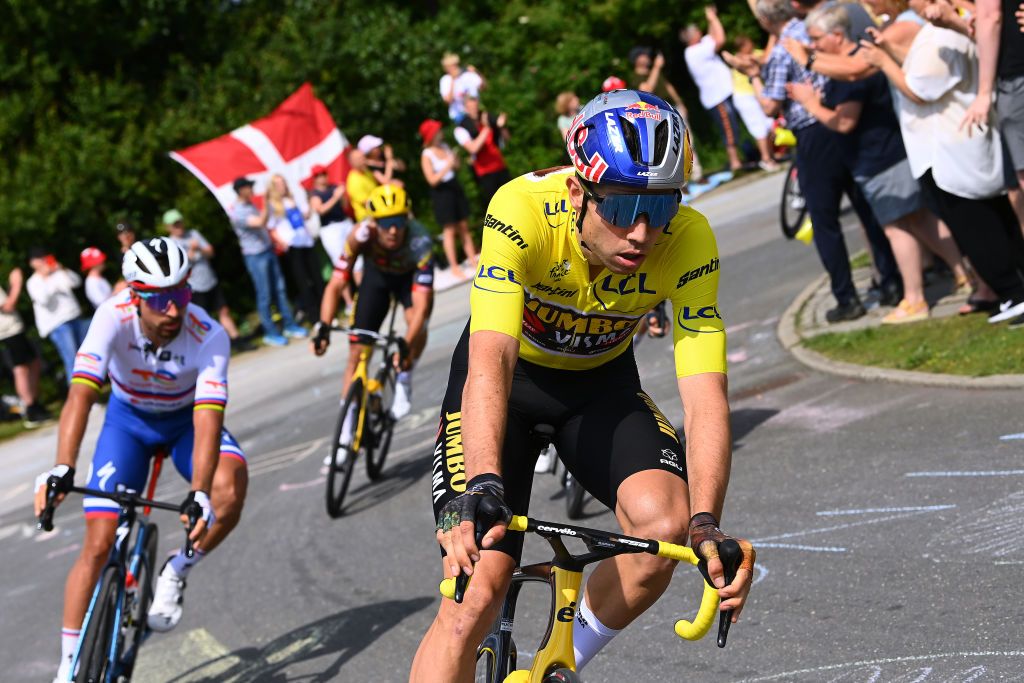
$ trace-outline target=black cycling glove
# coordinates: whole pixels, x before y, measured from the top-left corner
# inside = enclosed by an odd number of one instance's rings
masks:
[[[206,522],[207,528],[213,523],[215,517],[208,494],[202,491],[190,491],[180,506],[180,513],[188,517],[197,521],[201,520]]]
[[[512,511],[504,501],[504,486],[500,476],[488,473],[476,476],[468,482],[466,491],[448,502],[441,510],[436,527],[438,531],[447,532],[465,522],[474,522],[478,544],[486,532],[499,523],[507,525],[511,521]]]
[[[710,513],[696,513],[690,520],[689,531],[690,546],[698,558],[698,568],[710,586],[715,587],[708,571],[708,560],[719,556],[719,548],[721,543],[726,540],[735,540],[739,546],[742,554],[738,566],[731,571],[726,569],[727,576],[734,575],[736,568],[744,568],[752,573],[756,554],[749,541],[734,538],[727,535],[720,529],[718,520]]]
[[[36,483],[36,487],[45,485],[46,488],[52,490],[57,494],[68,494],[74,485],[75,468],[65,464],[59,464],[37,477]]]
[[[312,342],[317,353],[322,353],[329,346],[330,342],[331,324],[321,321],[317,321],[313,327]]]

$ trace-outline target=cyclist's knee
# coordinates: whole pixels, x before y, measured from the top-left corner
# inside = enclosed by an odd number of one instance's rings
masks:
[[[94,566],[99,566],[105,563],[108,557],[114,541],[114,530],[117,524],[87,524],[86,532],[79,557],[81,562]]]
[[[501,566],[482,567],[482,562],[478,564],[472,580],[461,605],[449,600],[443,601],[437,619],[439,625],[447,636],[462,642],[474,643],[482,638],[485,631],[496,618],[509,584],[512,565],[511,558],[502,554],[502,558],[508,560],[507,567],[505,561],[494,563]]]

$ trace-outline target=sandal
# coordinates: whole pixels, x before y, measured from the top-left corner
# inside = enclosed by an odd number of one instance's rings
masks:
[[[999,308],[1000,302],[997,300],[987,300],[977,299],[972,296],[966,300],[965,304],[958,309],[958,315],[968,315],[976,313],[991,313],[996,312]]]
[[[911,304],[904,298],[892,311],[882,318],[882,324],[900,324],[920,321],[928,319],[930,315],[930,311],[926,301],[922,301],[917,304]]]

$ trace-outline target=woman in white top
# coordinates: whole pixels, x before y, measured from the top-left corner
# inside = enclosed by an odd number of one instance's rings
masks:
[[[469,206],[464,191],[454,173],[459,164],[458,156],[444,141],[441,122],[429,118],[420,125],[419,130],[424,146],[421,158],[422,171],[431,189],[431,195],[435,217],[438,224],[442,226],[444,251],[452,274],[462,281],[468,277],[462,269],[457,257],[456,234],[460,237],[467,260],[474,265],[477,258],[477,250],[468,226]]]
[[[65,268],[56,260],[51,251],[40,247],[36,247],[29,251],[29,264],[35,273],[26,281],[26,289],[32,301],[36,325],[40,336],[49,339],[56,347],[65,368],[66,381],[70,383],[76,353],[88,330],[89,322],[81,317],[82,311],[73,290],[83,284],[79,274]]]
[[[889,53],[868,41],[860,42],[863,58],[883,71],[897,91],[899,121],[912,173],[919,181],[927,203],[948,224],[958,245],[984,280],[997,293],[999,309],[988,319],[991,323],[1013,320],[1015,326],[1024,324],[1024,239],[1020,224],[1006,195],[1001,141],[996,126],[961,128],[960,124],[978,89],[978,64],[974,42],[962,34],[927,23],[918,30],[900,66]],[[910,8],[924,17],[931,0],[909,0]]]
[[[319,309],[324,287],[321,265],[313,238],[305,224],[309,214],[308,209],[305,214],[299,209],[283,176],[275,174],[269,183],[266,196],[268,211],[267,227],[271,232],[277,251],[282,252],[298,290],[297,307],[309,321],[319,321]]]

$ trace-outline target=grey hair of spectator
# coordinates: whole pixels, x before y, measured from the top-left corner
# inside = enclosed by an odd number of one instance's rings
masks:
[[[805,19],[805,23],[808,28],[812,27],[827,35],[838,31],[849,38],[851,24],[849,14],[844,6],[839,3],[828,3],[811,11]]]
[[[785,23],[795,15],[794,11],[789,0],[757,0],[756,5],[756,13],[761,20],[770,25],[780,25]]]

